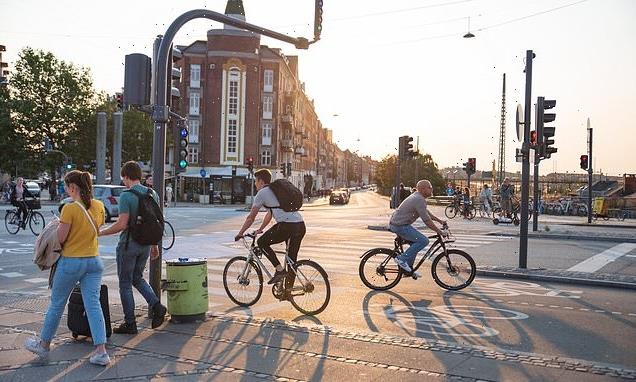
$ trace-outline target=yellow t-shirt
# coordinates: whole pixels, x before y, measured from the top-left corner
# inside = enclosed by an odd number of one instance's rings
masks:
[[[81,207],[75,202],[65,205],[60,216],[60,223],[70,224],[70,228],[69,233],[63,247],[63,256],[68,257],[93,257],[98,256],[98,237],[95,231]],[[105,212],[103,202],[93,199],[91,199],[91,208],[87,210],[98,230],[105,221]]]

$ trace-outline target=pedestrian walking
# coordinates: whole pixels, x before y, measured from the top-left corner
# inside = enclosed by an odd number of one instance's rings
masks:
[[[145,186],[152,189],[153,187],[153,179],[152,175],[148,175],[145,180]]]
[[[49,187],[49,192],[50,200],[52,201],[56,201],[57,193],[57,181],[54,179],[50,182]]]
[[[480,193],[480,201],[484,208],[488,216],[489,215],[490,215],[492,207],[492,191],[490,187],[486,184],[484,184],[482,189]]]
[[[166,206],[168,207],[170,204],[172,200],[173,189],[170,183],[168,183],[166,187]]]
[[[158,245],[145,245],[137,241],[131,233],[131,227],[140,220],[140,202],[145,194],[150,194],[158,206],[159,200],[157,194],[150,188],[141,185],[142,172],[140,166],[134,161],[130,161],[122,165],[121,174],[124,184],[128,189],[121,194],[119,202],[119,217],[116,223],[100,231],[99,236],[103,236],[120,233],[119,240],[116,251],[116,259],[119,284],[119,291],[124,313],[125,321],[113,330],[114,333],[123,334],[138,334],[134,311],[135,305],[132,287],[134,286],[141,294],[151,308],[153,329],[158,327],[163,323],[167,309],[160,303],[159,299],[153,290],[143,277],[143,272],[149,257],[154,260],[159,256]],[[143,223],[141,227],[136,229],[143,230]]]
[[[52,339],[56,332],[67,301],[76,283],[80,284],[82,298],[88,320],[95,350],[89,359],[89,363],[106,366],[111,362],[105,348],[106,338],[105,322],[99,298],[104,265],[98,255],[98,230],[105,220],[103,203],[92,198],[92,182],[90,173],[74,170],[67,173],[64,178],[69,196],[73,199],[73,203],[68,203],[61,213],[57,235],[62,247],[63,251],[57,263],[57,267],[53,277],[50,300],[40,338],[33,337],[26,340],[25,345],[26,349],[42,357],[48,356]]]

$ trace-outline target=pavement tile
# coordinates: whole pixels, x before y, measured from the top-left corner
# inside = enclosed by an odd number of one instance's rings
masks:
[[[14,327],[19,326],[21,327],[25,324],[39,322],[43,321],[43,317],[40,313],[17,312],[12,313],[4,314],[0,316],[0,325],[6,326],[10,326]]]
[[[557,381],[563,373],[563,370],[543,367],[530,364],[523,364],[507,362],[493,362],[489,360],[475,357],[468,359],[460,364],[448,369],[448,374],[459,375],[467,377],[492,381]]]

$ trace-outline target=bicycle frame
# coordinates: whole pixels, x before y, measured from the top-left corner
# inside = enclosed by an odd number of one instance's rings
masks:
[[[423,256],[421,256],[419,262],[413,268],[413,272],[417,271],[422,264],[428,259],[432,257],[438,252],[440,247],[445,254],[447,253],[446,242],[438,235],[427,236],[430,239],[436,239]],[[403,247],[404,241],[399,236],[394,239],[394,249],[398,254],[404,253]]]

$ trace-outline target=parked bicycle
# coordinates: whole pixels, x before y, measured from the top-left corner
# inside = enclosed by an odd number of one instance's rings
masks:
[[[476,216],[476,210],[475,206],[471,203],[467,205],[463,204],[459,201],[455,201],[445,208],[445,215],[450,219],[455,218],[458,214],[467,218],[471,220]]]
[[[25,201],[27,205],[27,212],[26,216],[22,216],[22,220],[18,219],[18,208],[8,210],[5,215],[5,226],[7,231],[11,234],[17,234],[20,229],[26,230],[27,223],[32,233],[37,236],[41,233],[45,225],[45,220],[42,214],[36,210],[41,209],[40,200],[36,199],[27,199]]]
[[[328,305],[331,292],[329,280],[326,272],[319,264],[310,260],[298,260],[294,263],[288,256],[285,250],[285,264],[287,275],[284,279],[272,285],[272,294],[280,301],[287,300],[300,312],[307,315],[315,315],[321,313]],[[270,279],[272,275],[267,269],[261,260],[263,252],[256,244],[257,233],[253,232],[242,237],[243,243],[249,252],[247,256],[237,256],[229,260],[223,271],[223,284],[228,297],[236,304],[240,306],[250,306],[254,304],[260,299],[263,289],[263,270]],[[291,283],[286,282],[289,276],[293,279]],[[291,287],[286,286],[290,283]],[[251,243],[247,239],[251,239]]]
[[[419,263],[412,268],[414,273],[428,259],[432,258],[431,273],[434,280],[440,287],[449,290],[460,290],[470,285],[476,276],[476,264],[469,254],[461,250],[447,248],[447,244],[454,242],[450,235],[447,224],[441,228],[448,232],[449,238],[438,235],[433,235],[428,237],[435,240],[424,255],[420,259]],[[397,235],[394,239],[394,248],[375,248],[363,253],[359,267],[359,275],[364,285],[375,290],[389,290],[398,284],[403,276],[412,277],[413,273],[407,273],[392,260],[404,252],[403,245],[412,243]]]

